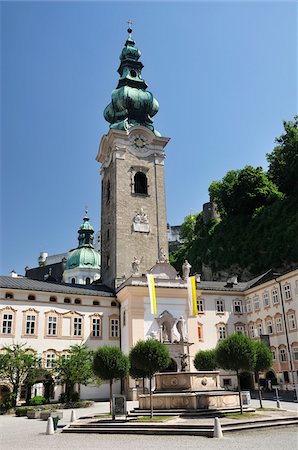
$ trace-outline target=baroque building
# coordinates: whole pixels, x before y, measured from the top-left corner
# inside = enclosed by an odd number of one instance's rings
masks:
[[[85,343],[92,349],[105,345],[119,345],[126,354],[139,339],[159,339],[169,347],[172,360],[169,370],[194,370],[193,360],[197,350],[214,348],[218,341],[235,332],[245,333],[254,339],[264,339],[270,347],[275,360],[272,369],[263,375],[262,382],[267,389],[274,381],[283,389],[292,389],[297,379],[298,363],[297,312],[298,290],[298,269],[279,275],[270,271],[248,282],[238,282],[236,277],[225,281],[207,281],[196,275],[198,315],[193,317],[188,304],[186,279],[180,277],[168,261],[168,248],[164,180],[165,148],[169,141],[156,130],[152,119],[158,110],[158,102],[148,90],[142,75],[141,59],[130,30],[120,57],[118,85],[112,93],[112,102],[105,108],[104,115],[110,126],[108,133],[102,138],[96,160],[101,163],[102,190],[101,203],[101,260],[93,244],[94,231],[86,214],[78,231],[78,246],[60,258],[52,258],[47,266],[45,254],[41,258],[40,267],[26,270],[26,276],[0,277],[0,349],[13,343],[23,343],[42,357],[44,367],[51,371],[56,356],[66,354],[70,346],[77,343]],[[82,398],[108,398],[108,386],[104,384],[99,386],[78,387]],[[157,301],[157,314],[151,314],[148,286],[146,274],[154,275]],[[135,399],[142,388],[135,380],[128,379],[122,389],[130,399]],[[227,388],[235,387],[235,374],[221,371],[221,384]],[[62,389],[55,380],[55,373],[51,372],[53,379],[52,399],[58,399]],[[33,388],[33,394],[42,394],[45,387],[40,383]],[[5,380],[0,381],[0,392],[11,388]],[[121,390],[119,382],[115,389]]]

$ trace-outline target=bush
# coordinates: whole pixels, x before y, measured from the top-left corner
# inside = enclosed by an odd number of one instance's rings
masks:
[[[36,396],[32,398],[31,398],[29,402],[29,404],[30,406],[43,405],[48,402],[47,401],[46,398],[45,398],[42,396]]]
[[[26,406],[20,406],[22,407],[17,407],[15,411],[16,416],[18,417],[22,417],[27,415],[27,411],[31,409]]]
[[[67,395],[64,391],[64,393],[61,393],[59,397],[59,403],[66,403],[67,401]]]
[[[0,402],[0,413],[2,414],[14,408],[15,402],[15,394],[13,393],[8,393]]]

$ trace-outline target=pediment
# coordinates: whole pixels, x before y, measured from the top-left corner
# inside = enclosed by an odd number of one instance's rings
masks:
[[[164,263],[157,263],[149,270],[149,274],[155,275],[154,276],[154,278],[170,280],[175,280],[179,278],[176,269],[170,264],[166,262]]]

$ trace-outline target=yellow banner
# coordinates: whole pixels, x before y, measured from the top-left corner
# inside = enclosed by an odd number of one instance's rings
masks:
[[[154,276],[152,275],[147,274],[147,278],[149,291],[150,300],[151,308],[151,313],[154,315],[156,315],[157,311],[156,304],[156,296],[154,280]]]
[[[195,276],[192,276],[187,279],[188,296],[188,300],[189,304],[190,314],[195,316],[198,315],[197,301],[196,294],[196,280]]]

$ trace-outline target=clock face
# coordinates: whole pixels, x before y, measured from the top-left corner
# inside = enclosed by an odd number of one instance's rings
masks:
[[[137,148],[142,149],[146,146],[146,142],[144,138],[140,136],[137,136],[134,140],[134,144]]]

